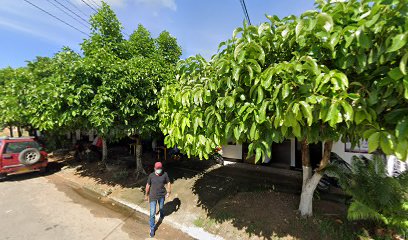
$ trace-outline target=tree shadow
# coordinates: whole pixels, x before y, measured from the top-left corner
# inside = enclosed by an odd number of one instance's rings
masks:
[[[76,170],[75,174],[84,177],[92,178],[96,183],[103,184],[110,186],[116,186],[118,185],[125,188],[142,188],[144,191],[148,175],[154,171],[154,164],[157,160],[154,154],[148,151],[143,152],[142,160],[144,168],[147,174],[136,179],[135,166],[136,161],[135,156],[129,154],[129,152],[126,147],[113,147],[109,149],[109,157],[106,167],[101,161],[76,161],[73,157],[73,152],[63,155],[54,157],[54,161],[59,161],[63,162],[70,168],[75,168]],[[179,179],[190,179],[214,165],[205,161],[200,161],[197,159],[178,161],[173,161],[169,160],[163,162],[164,169],[169,175],[171,182],[173,182]],[[189,171],[182,171],[183,168],[189,169]]]
[[[291,176],[291,175],[264,172],[246,169],[242,169],[229,165],[212,170],[202,175],[194,184],[192,189],[194,193],[198,198],[197,206],[201,207],[207,212],[206,219],[200,219],[201,224],[217,232],[216,226],[212,229],[213,225],[218,225],[228,221],[237,229],[242,230],[251,236],[254,235],[266,239],[274,239],[277,237],[290,237],[298,239],[320,239],[319,231],[316,231],[318,224],[315,219],[303,219],[298,215],[297,210],[301,188],[301,178]],[[345,205],[331,202],[315,200],[314,204],[316,209],[315,213],[331,214],[336,218],[345,219]]]

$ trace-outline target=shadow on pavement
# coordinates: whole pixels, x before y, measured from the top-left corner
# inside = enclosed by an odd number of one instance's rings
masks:
[[[176,212],[180,209],[181,203],[180,199],[179,198],[175,198],[171,201],[169,201],[165,203],[163,209],[165,217],[166,216],[168,216]]]
[[[12,174],[8,175],[5,179],[1,180],[4,182],[11,181],[9,182],[16,181],[24,181],[30,179],[44,176],[48,176],[60,171],[64,165],[64,163],[60,162],[49,162],[48,166],[47,167],[46,172],[42,172],[36,171],[19,174]]]

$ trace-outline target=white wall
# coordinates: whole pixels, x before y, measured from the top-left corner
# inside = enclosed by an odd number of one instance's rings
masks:
[[[223,152],[222,156],[226,158],[237,159],[242,159],[242,146],[241,144],[238,144],[234,145],[223,145],[222,148]]]
[[[350,152],[346,152],[345,149],[345,143],[341,142],[343,141],[338,141],[333,144],[332,151],[333,152],[337,154],[348,163],[351,163],[352,157],[355,155],[359,156],[362,155],[370,159],[372,158],[372,154],[366,154]]]

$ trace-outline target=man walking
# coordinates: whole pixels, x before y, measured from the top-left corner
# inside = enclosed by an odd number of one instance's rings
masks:
[[[146,192],[145,199],[149,202],[150,206],[150,236],[154,238],[156,226],[155,223],[156,208],[158,202],[159,205],[160,213],[160,217],[159,221],[161,221],[164,217],[163,209],[165,198],[168,198],[171,192],[171,184],[167,173],[163,171],[161,162],[156,162],[154,166],[154,172],[149,175],[146,186]],[[167,183],[167,191],[165,186]]]

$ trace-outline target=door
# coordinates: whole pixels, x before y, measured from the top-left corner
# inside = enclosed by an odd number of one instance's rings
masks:
[[[6,143],[3,149],[2,158],[2,166],[3,168],[7,168],[14,167],[20,165],[19,158],[18,160],[19,152],[16,151],[16,147],[15,143],[11,142],[10,143]]]

